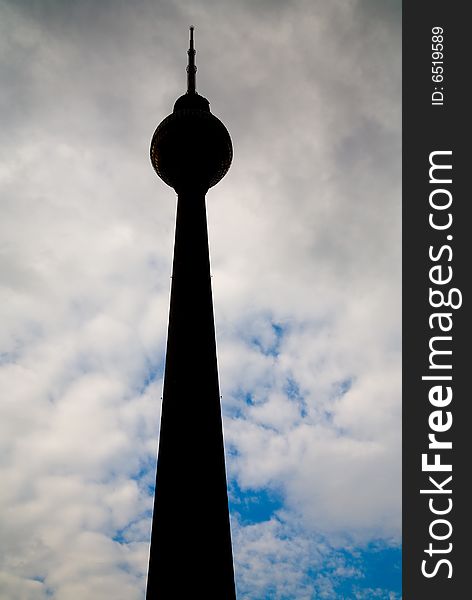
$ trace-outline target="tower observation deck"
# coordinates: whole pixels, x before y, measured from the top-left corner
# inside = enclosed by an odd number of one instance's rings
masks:
[[[146,600],[180,600],[198,598],[235,600],[235,590],[216,349],[206,215],[205,195],[228,171],[232,158],[232,144],[228,131],[220,120],[211,113],[208,100],[196,92],[196,73],[193,31],[191,26],[187,73],[187,92],[175,101],[173,112],[161,122],[153,135],[150,152],[152,165],[161,179],[175,190],[178,195],[169,319],[155,494]]]

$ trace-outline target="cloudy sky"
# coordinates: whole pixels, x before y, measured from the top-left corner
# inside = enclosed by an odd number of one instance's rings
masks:
[[[151,135],[185,89],[188,25],[196,25],[197,87],[232,134],[235,154],[229,174],[207,196],[215,311],[237,589],[239,600],[399,599],[400,591],[400,342],[400,2],[396,0],[195,0],[191,2],[156,0],[0,0],[0,302],[1,326],[0,341],[0,597],[10,600],[143,600],[146,579],[168,311],[176,202],[175,193],[154,174],[148,158]]]

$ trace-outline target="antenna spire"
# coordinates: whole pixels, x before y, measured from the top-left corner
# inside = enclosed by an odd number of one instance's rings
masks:
[[[193,35],[194,31],[194,26],[190,26],[190,46],[188,52],[187,80],[187,93],[196,93],[196,74],[197,68],[195,64],[195,56],[196,52],[194,48],[194,39]]]

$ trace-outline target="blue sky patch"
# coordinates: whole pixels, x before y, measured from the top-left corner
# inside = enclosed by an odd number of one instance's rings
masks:
[[[229,505],[231,513],[238,516],[240,522],[246,524],[252,524],[270,520],[279,509],[283,508],[282,495],[272,490],[262,489],[257,490],[253,489],[242,490],[236,481],[232,481],[229,487]]]

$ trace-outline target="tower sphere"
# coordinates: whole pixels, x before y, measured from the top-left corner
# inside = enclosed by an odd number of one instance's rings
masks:
[[[230,136],[222,122],[210,112],[207,100],[195,93],[184,95],[176,101],[174,111],[159,124],[153,136],[151,144],[151,161],[156,172],[162,180],[177,191],[189,187],[210,188],[220,181],[229,169],[233,154]]]
[[[194,63],[195,51],[193,47],[193,27],[191,29],[189,56],[188,75],[188,91],[175,102],[173,112],[160,123],[153,136],[151,143],[150,154],[152,165],[161,179],[178,192],[190,188],[199,188],[205,191],[220,181],[229,169],[233,154],[231,138],[224,124],[211,113],[208,100],[195,91],[195,79],[196,67]]]

